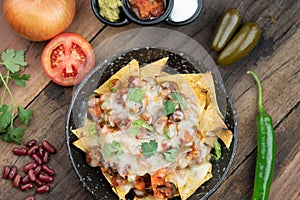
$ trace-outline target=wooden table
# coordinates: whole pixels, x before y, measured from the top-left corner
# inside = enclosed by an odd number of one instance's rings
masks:
[[[179,27],[172,27],[163,23],[155,26],[176,30],[189,36],[201,44],[215,60],[217,55],[212,49],[210,43],[213,32],[221,15],[227,8],[239,6],[244,22],[257,20],[261,16],[270,15],[277,19],[274,24],[267,20],[260,21],[263,31],[262,38],[249,56],[230,66],[219,69],[228,92],[233,101],[237,113],[239,134],[237,152],[232,166],[224,182],[208,199],[250,199],[252,194],[254,177],[257,144],[255,119],[257,115],[257,89],[254,80],[246,74],[247,70],[254,70],[261,79],[264,93],[264,104],[266,109],[273,118],[277,144],[275,171],[269,199],[300,199],[300,142],[300,117],[300,55],[300,1],[294,0],[279,0],[217,1],[205,1],[201,15],[191,24]],[[47,42],[31,42],[22,38],[11,29],[1,11],[0,16],[0,51],[10,48],[26,50],[26,60],[30,66],[25,71],[32,76],[25,89],[13,86],[13,93],[16,98],[16,103],[30,109],[34,110],[34,115],[22,140],[24,143],[35,138],[39,143],[46,138],[58,148],[58,153],[52,156],[49,165],[56,169],[57,174],[50,193],[40,195],[36,195],[37,199],[93,199],[94,197],[84,188],[73,170],[66,148],[65,127],[66,116],[73,91],[73,87],[62,87],[55,84],[48,79],[41,67],[41,53]],[[90,1],[78,0],[76,13],[73,23],[66,31],[76,32],[86,38],[95,47],[106,39],[120,32],[140,27],[134,24],[119,28],[106,26],[98,21],[91,11]],[[0,166],[1,172],[6,164],[20,166],[29,161],[26,157],[22,158],[13,155],[11,149],[17,145],[10,143],[6,143],[0,140]],[[22,199],[34,193],[34,191],[23,192],[12,187],[11,182],[0,178],[0,199]],[[2,5],[4,0],[0,0]]]

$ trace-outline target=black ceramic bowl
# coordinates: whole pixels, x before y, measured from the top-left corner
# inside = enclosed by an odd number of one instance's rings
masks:
[[[172,17],[172,11],[170,14],[166,19],[165,22],[166,24],[174,26],[179,26],[186,25],[194,21],[200,14],[202,10],[203,6],[203,0],[198,0],[197,3],[198,1],[198,6],[195,11],[193,15],[187,19],[182,21],[175,21]]]
[[[136,16],[132,10],[130,3],[129,4],[128,0],[121,0],[123,5],[123,7],[122,7],[125,14],[129,19],[130,20],[137,24],[146,26],[149,25],[154,25],[159,23],[165,21],[170,14],[173,8],[174,1],[172,0],[165,0],[165,10],[163,14],[158,17],[154,19],[144,20],[140,19]]]
[[[133,59],[137,59],[141,65],[155,61],[163,57],[169,56],[169,59],[166,67],[169,73],[195,73],[206,72],[208,69],[203,64],[184,54],[171,49],[161,48],[151,48],[146,47],[144,48],[134,49],[123,52],[111,58],[100,64],[91,71],[81,83],[74,92],[72,100],[68,111],[66,125],[66,141],[69,155],[74,169],[84,187],[96,197],[94,198],[103,200],[106,199],[113,200],[118,198],[112,190],[110,185],[102,174],[100,168],[93,168],[88,165],[86,161],[86,154],[71,144],[76,141],[76,137],[70,130],[81,127],[84,119],[86,108],[86,101],[89,95],[92,94],[95,89],[102,84],[111,76]],[[219,161],[212,161],[213,166],[212,171],[213,177],[201,186],[198,189],[188,200],[201,200],[205,199],[213,193],[218,188],[225,178],[234,158],[237,146],[237,120],[234,107],[231,100],[227,94],[224,86],[221,81],[215,81],[217,100],[226,102],[226,110],[224,115],[226,123],[233,133],[233,140],[229,150],[222,144],[222,156]],[[133,199],[132,194],[128,194],[126,199]],[[179,200],[177,196],[174,200]],[[224,98],[226,99],[220,99],[220,97]]]
[[[91,6],[94,14],[97,18],[99,20],[103,23],[108,25],[117,27],[126,25],[130,23],[130,22],[124,13],[122,8],[120,8],[121,12],[120,15],[120,19],[118,21],[114,22],[112,22],[108,20],[104,17],[100,15],[100,8],[98,2],[98,0],[91,0]]]

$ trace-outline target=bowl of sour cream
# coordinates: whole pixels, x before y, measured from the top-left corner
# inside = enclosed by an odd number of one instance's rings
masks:
[[[180,26],[188,24],[192,22],[200,15],[203,5],[203,0],[174,0],[174,3],[173,8],[170,14],[166,20],[165,21],[167,24],[176,26]]]

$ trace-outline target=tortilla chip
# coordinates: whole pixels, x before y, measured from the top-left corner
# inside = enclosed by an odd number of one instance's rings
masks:
[[[213,136],[209,136],[202,138],[203,143],[208,145],[212,148],[214,148],[215,144],[215,142],[219,141],[218,140],[218,137],[214,134]]]
[[[87,118],[85,118],[84,126],[77,129],[71,130],[73,134],[75,134],[76,137],[79,138],[89,135],[89,130],[90,126],[96,126],[96,123]]]
[[[181,170],[177,170],[176,173],[174,173],[169,176],[169,180],[174,183],[177,184],[178,190],[182,200],[185,200],[193,194],[199,187],[201,185],[212,177],[212,164],[208,162],[204,162],[199,165],[192,166],[194,167],[192,168],[186,168]]]
[[[179,88],[179,92],[180,92],[186,95],[186,97],[193,96],[194,96],[192,87],[191,86],[185,79],[182,75],[183,74],[172,74],[174,75],[169,75],[157,76],[156,79],[157,82],[160,83],[167,81],[171,81],[176,82]]]
[[[212,106],[220,113],[219,108],[217,101],[216,95],[214,82],[213,77],[211,73],[212,72],[208,72],[203,74],[202,73],[201,79],[202,77],[202,81],[206,84],[209,91],[210,101]],[[223,116],[222,117],[223,119]]]
[[[126,84],[127,81],[128,83],[128,79],[131,75],[135,75],[138,76],[139,74],[139,64],[137,60],[134,59],[127,64],[127,65],[122,68],[116,73],[113,75],[104,83],[98,88],[94,91],[95,93],[99,94],[107,92],[109,92],[109,85],[112,79],[119,79],[121,80],[121,84]]]
[[[210,105],[204,111],[202,117],[201,115],[201,119],[199,119],[200,123],[198,128],[202,133],[211,131],[215,131],[220,130],[227,129],[226,125],[223,120],[219,113]]]
[[[90,135],[86,136],[80,138],[74,142],[73,143],[76,147],[80,149],[86,153],[87,153],[90,148],[93,147],[94,147],[99,145],[98,140],[99,139],[97,135],[93,135],[89,136]]]
[[[151,63],[145,66],[140,68],[140,76],[143,77],[149,77],[153,78],[162,74],[163,69],[165,66],[168,60],[168,57],[165,57],[161,59]]]
[[[231,144],[233,137],[233,135],[231,131],[229,130],[222,130],[218,136],[223,142],[227,148],[229,148]]]

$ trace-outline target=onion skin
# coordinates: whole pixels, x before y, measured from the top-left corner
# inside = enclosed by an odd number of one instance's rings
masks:
[[[32,41],[43,41],[48,40],[67,29],[72,22],[75,14],[76,6],[76,0],[4,0],[3,9],[4,15],[12,29],[26,39]]]

